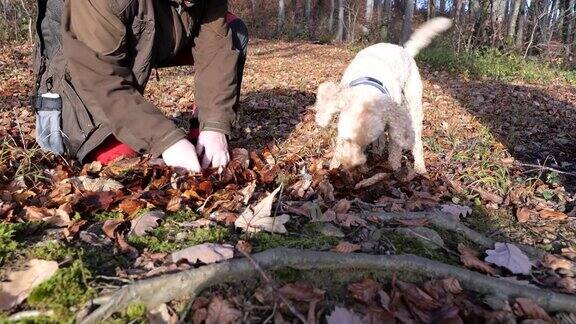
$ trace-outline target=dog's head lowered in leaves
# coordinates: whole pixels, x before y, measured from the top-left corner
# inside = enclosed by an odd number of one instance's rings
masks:
[[[331,164],[331,169],[340,165],[349,168],[366,163],[365,147],[378,140],[378,147],[383,148],[382,142],[388,141],[388,163],[395,172],[401,167],[402,150],[411,150],[414,161],[414,171],[421,174],[426,172],[421,135],[423,118],[422,99],[422,83],[414,57],[421,49],[429,44],[433,37],[446,30],[451,26],[451,19],[438,17],[428,21],[415,31],[404,47],[386,43],[372,45],[359,52],[348,66],[339,83],[329,82],[323,83],[318,87],[315,119],[318,125],[325,127],[329,124],[335,114],[339,114],[335,152]]]

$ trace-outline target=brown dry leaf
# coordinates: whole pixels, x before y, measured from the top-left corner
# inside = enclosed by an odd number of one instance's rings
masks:
[[[571,270],[576,268],[576,264],[570,260],[559,257],[549,254],[548,254],[543,257],[542,264],[546,267],[551,269],[555,271],[559,269]]]
[[[337,214],[336,217],[336,222],[340,225],[349,228],[353,226],[361,226],[359,227],[367,226],[367,221],[354,214]]]
[[[531,213],[530,209],[529,209],[525,207],[518,209],[516,213],[516,217],[519,223],[523,223],[527,222],[530,218]]]
[[[70,178],[63,181],[70,183],[82,191],[98,192],[103,191],[112,191],[117,190],[123,188],[123,185],[117,181],[112,179],[103,177],[94,179],[87,176],[80,176],[78,177]]]
[[[32,259],[27,262],[24,270],[20,271],[11,272],[7,274],[8,281],[0,283],[0,310],[6,311],[22,303],[28,296],[32,290],[43,282],[49,279],[58,269],[58,263],[54,261],[49,261],[36,259]]]
[[[231,155],[232,155],[230,165],[234,167],[238,167],[247,169],[248,168],[250,163],[250,159],[249,154],[247,150],[243,148],[236,148],[232,150]]]
[[[397,219],[396,222],[401,225],[403,226],[410,227],[422,227],[426,226],[430,224],[430,222],[428,218],[418,218],[416,219]]]
[[[234,247],[228,244],[220,245],[222,244],[206,243],[185,248],[181,250],[170,253],[169,260],[173,263],[177,263],[183,260],[187,260],[188,263],[193,264],[200,262],[205,264],[209,264],[233,258],[234,256]]]
[[[292,300],[304,302],[319,301],[323,300],[325,295],[325,291],[314,287],[307,283],[298,282],[294,283],[290,283],[285,285],[279,289],[279,292],[286,297]]]
[[[243,197],[243,201],[244,205],[247,205],[252,196],[253,195],[256,188],[256,182],[255,180],[251,182],[246,186],[246,187],[241,190],[240,191]]]
[[[331,202],[335,200],[334,192],[334,188],[328,179],[324,179],[318,184],[318,188],[317,189],[318,193],[322,198],[323,200],[327,202]]]
[[[434,310],[442,306],[442,304],[434,299],[428,294],[424,290],[420,289],[417,285],[399,280],[395,280],[393,284],[401,292],[408,303],[421,310],[429,311]]]
[[[361,281],[349,284],[347,288],[349,294],[355,299],[362,302],[367,305],[376,305],[379,301],[381,299],[380,292],[382,292],[382,286],[377,282],[373,280],[368,278],[361,279]]]
[[[570,277],[563,277],[556,281],[556,286],[562,290],[562,292],[570,294],[576,294],[576,281],[574,278]]]
[[[176,212],[180,210],[181,206],[181,197],[177,196],[173,196],[168,202],[167,207],[166,205],[166,210],[172,212]]]
[[[496,271],[487,263],[477,258],[477,252],[471,249],[460,243],[457,248],[460,253],[460,260],[466,267],[478,270],[485,273],[492,275],[496,275]]]
[[[148,324],[178,324],[178,318],[177,314],[172,311],[164,302],[163,304],[152,310],[147,314]]]
[[[459,294],[463,292],[458,280],[454,278],[447,278],[440,280],[432,280],[424,283],[423,288],[430,296],[441,303],[446,304],[447,299],[451,296]]]
[[[249,254],[252,252],[252,245],[247,241],[241,240],[239,241],[238,241],[236,245],[236,249],[244,253]]]
[[[562,248],[561,251],[562,255],[567,257],[571,259],[576,259],[576,248],[574,247],[569,247],[567,248]]]
[[[138,212],[146,206],[146,202],[142,200],[130,198],[124,200],[119,204],[118,208],[122,211],[130,216]]]
[[[328,324],[362,324],[360,317],[355,313],[345,308],[341,307],[336,307],[326,318]]]
[[[374,175],[367,179],[365,179],[359,182],[355,185],[354,189],[357,190],[371,186],[376,184],[382,181],[390,178],[390,174],[388,173],[378,173]]]
[[[63,230],[63,233],[65,238],[69,243],[75,235],[80,231],[81,227],[85,225],[88,221],[81,219],[71,223],[67,228]]]
[[[211,298],[210,304],[208,306],[208,312],[205,324],[230,324],[235,323],[241,319],[242,312],[233,307],[230,302],[217,295],[216,295]]]
[[[159,226],[163,219],[165,215],[164,211],[154,210],[153,211],[149,211],[131,220],[131,229],[128,235],[133,235],[140,236],[144,235],[149,231]]]
[[[513,311],[516,316],[521,317],[525,317],[531,319],[539,319],[544,321],[548,323],[556,323],[546,312],[543,308],[530,299],[526,298],[516,298],[516,302],[513,306]]]
[[[351,207],[351,202],[346,199],[342,199],[331,208],[336,214],[344,214],[348,213],[348,212]]]
[[[54,226],[60,227],[64,227],[68,226],[71,222],[70,217],[67,211],[63,208],[53,209],[49,209],[44,207],[26,206],[24,208],[25,213],[23,218],[28,221],[43,221]]]
[[[76,209],[80,212],[89,212],[106,211],[110,209],[111,204],[118,200],[122,196],[121,192],[103,191],[101,192],[91,192],[84,195],[76,205]]]
[[[544,219],[555,220],[563,220],[567,218],[568,217],[565,213],[557,211],[546,209],[544,209],[539,212],[539,216]]]
[[[491,202],[499,205],[503,202],[503,198],[496,194],[487,191],[477,187],[476,188],[472,188],[474,191],[478,193],[483,200]]]
[[[330,250],[334,252],[345,253],[350,253],[361,250],[361,246],[357,244],[354,244],[347,242],[344,241],[339,243]]]
[[[128,222],[122,219],[115,219],[113,220],[106,220],[103,225],[102,228],[104,234],[110,238],[114,239],[116,235],[117,230],[121,230],[119,228],[121,225],[126,226]]]
[[[238,217],[238,214],[229,212],[216,212],[215,215],[214,219],[218,222],[224,223],[225,225],[229,226],[234,224]]]

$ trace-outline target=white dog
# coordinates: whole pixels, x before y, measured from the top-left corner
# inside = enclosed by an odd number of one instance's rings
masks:
[[[339,84],[332,82],[324,82],[318,87],[315,120],[320,126],[326,127],[330,122],[334,113],[340,112],[335,152],[330,168],[341,166],[348,168],[364,164],[366,160],[364,150],[368,144],[379,141],[380,149],[385,138],[387,127],[389,142],[389,153],[388,160],[392,169],[396,171],[401,167],[402,149],[411,150],[414,158],[414,171],[420,174],[426,173],[421,136],[423,119],[422,100],[422,84],[418,69],[414,58],[420,50],[428,45],[435,36],[448,29],[452,24],[450,19],[440,17],[429,20],[421,26],[402,47],[394,44],[382,43],[367,47],[358,53],[347,68]]]

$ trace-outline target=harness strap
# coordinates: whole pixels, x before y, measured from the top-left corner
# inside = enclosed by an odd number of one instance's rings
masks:
[[[377,89],[381,92],[386,96],[391,97],[390,93],[386,87],[384,86],[382,82],[374,78],[370,77],[363,77],[354,80],[350,82],[349,86],[352,87],[360,85],[368,85],[373,87]]]

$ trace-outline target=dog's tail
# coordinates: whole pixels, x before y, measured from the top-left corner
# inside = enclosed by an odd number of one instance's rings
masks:
[[[452,24],[452,20],[448,18],[442,17],[436,17],[426,22],[417,29],[411,36],[408,41],[404,44],[404,48],[408,51],[411,56],[414,57],[420,52],[420,50],[428,46],[434,37],[450,28]]]

